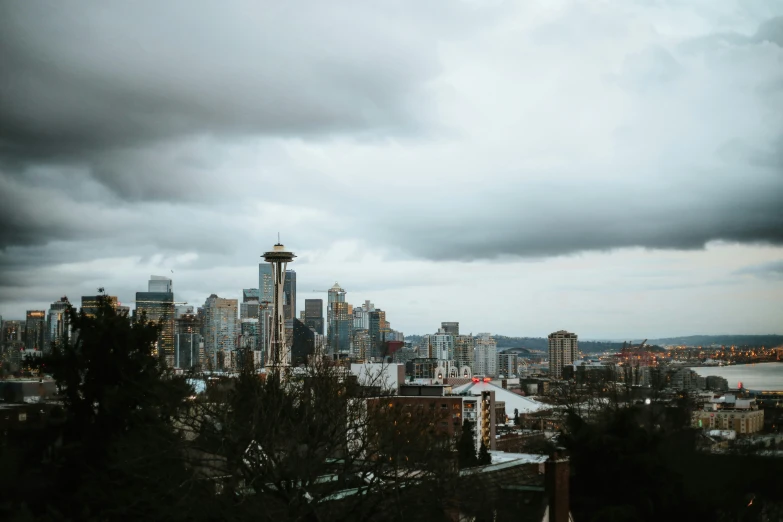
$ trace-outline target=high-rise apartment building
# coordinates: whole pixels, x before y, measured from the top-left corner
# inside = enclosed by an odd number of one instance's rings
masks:
[[[459,336],[459,322],[441,322],[441,328],[445,333],[449,334],[455,337]]]
[[[498,375],[505,377],[509,377],[513,375],[517,375],[518,359],[518,354],[513,352],[507,352],[498,354],[498,363],[497,367]]]
[[[157,353],[162,356],[166,364],[173,368],[175,362],[174,337],[175,309],[174,304],[174,297],[171,280],[161,276],[151,276],[148,285],[148,292],[136,292],[136,306],[135,313],[137,317],[145,315],[147,320],[159,323],[162,327],[157,344]],[[116,307],[116,298],[113,299]]]
[[[54,344],[60,345],[66,340],[69,334],[69,320],[67,311],[70,306],[67,297],[63,297],[59,300],[54,302],[50,307],[47,314],[46,324],[45,343],[44,351],[49,352]]]
[[[323,299],[306,299],[305,302],[304,319],[304,323],[320,335],[324,334]]]
[[[573,364],[578,358],[578,342],[577,335],[563,330],[561,330],[548,335],[549,361],[549,374],[551,378],[558,379],[562,379],[562,374],[563,366]]]
[[[371,344],[369,331],[364,329],[353,330],[352,351],[353,351],[352,355],[358,359],[364,361],[369,357]]]
[[[496,342],[489,333],[479,333],[475,340],[474,349],[474,374],[479,375],[483,375],[493,377],[497,376],[497,349]]]
[[[461,372],[463,367],[468,367],[473,373],[474,369],[474,348],[475,342],[472,335],[460,335],[455,337],[454,345],[455,361]]]
[[[204,340],[206,364],[216,370],[229,369],[234,368],[221,368],[220,361],[233,361],[239,333],[238,316],[238,300],[222,298],[212,293],[206,300],[204,307]]]
[[[445,361],[450,361],[454,360],[454,335],[447,333],[444,328],[440,328],[437,333],[429,337],[430,349],[430,357]]]
[[[340,287],[338,283],[336,283],[328,292],[327,319],[327,325],[328,329],[327,334],[328,339],[327,341],[329,354],[350,353],[351,347],[352,315],[353,311],[351,306],[345,302],[346,291]]]
[[[26,314],[25,335],[25,346],[27,350],[44,350],[46,326],[46,312],[43,310],[28,310]]]
[[[355,308],[353,312],[353,330],[369,330],[369,313],[376,310],[374,304],[368,300],[367,300],[360,306]]]

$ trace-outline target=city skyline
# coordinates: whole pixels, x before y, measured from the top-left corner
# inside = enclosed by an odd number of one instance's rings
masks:
[[[579,333],[580,339],[654,338],[694,334],[779,334],[783,305],[783,160],[779,61],[783,52],[783,6],[778,2],[723,2],[595,4],[464,3],[388,6],[313,4],[308,10],[282,5],[272,18],[256,3],[187,9],[188,30],[155,21],[179,19],[183,4],[136,3],[97,10],[87,5],[8,4],[0,18],[0,40],[10,59],[0,109],[0,314],[5,319],[24,319],[27,310],[43,310],[65,294],[74,302],[101,287],[128,304],[152,273],[174,279],[177,300],[200,305],[211,293],[236,300],[257,281],[257,260],[276,235],[298,255],[296,309],[338,280],[355,306],[369,299],[389,314],[394,328],[409,334],[435,333],[441,321],[459,321],[462,331],[543,337],[562,328]]]

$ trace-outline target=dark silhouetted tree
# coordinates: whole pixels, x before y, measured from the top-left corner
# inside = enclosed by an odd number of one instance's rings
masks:
[[[476,466],[478,461],[475,449],[475,445],[473,423],[469,420],[465,419],[463,423],[461,433],[457,442],[458,462],[459,469]]]
[[[52,354],[43,360],[42,371],[53,375],[62,398],[65,418],[58,431],[62,445],[53,451],[50,468],[52,488],[44,494],[47,508],[68,519],[141,520],[186,519],[190,515],[188,500],[189,476],[183,464],[181,440],[172,422],[183,409],[185,398],[193,392],[183,379],[173,376],[156,352],[160,325],[147,321],[143,314],[131,320],[124,314],[118,313],[105,296],[101,294],[95,315],[78,313],[71,307],[67,312],[74,333],[62,344],[53,346]],[[38,506],[30,506],[30,510],[42,509]]]
[[[478,465],[482,466],[491,464],[491,456],[486,446],[482,440],[478,454]]]

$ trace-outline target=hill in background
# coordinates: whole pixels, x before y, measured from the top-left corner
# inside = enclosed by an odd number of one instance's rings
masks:
[[[652,351],[663,351],[662,346],[671,345],[705,346],[716,345],[733,346],[763,346],[768,347],[783,346],[783,335],[699,335],[654,339],[649,339],[646,344]],[[547,352],[549,343],[545,337],[515,337],[499,335],[494,336],[499,351],[505,351],[511,349],[520,349],[521,353],[538,352]],[[583,340],[579,339],[579,348],[584,353],[620,352],[624,342]],[[416,345],[421,341],[422,335],[411,335],[404,338]],[[639,344],[643,339],[632,339],[633,344]]]

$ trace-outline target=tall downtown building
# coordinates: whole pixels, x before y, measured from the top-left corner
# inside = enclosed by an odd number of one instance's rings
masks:
[[[440,328],[436,334],[429,336],[429,354],[431,358],[435,358],[441,360],[454,360],[455,336],[447,332],[444,328]]]
[[[64,342],[70,333],[68,311],[70,304],[66,296],[52,303],[48,311],[46,321],[45,344],[45,351],[49,351],[53,344],[60,344]]]
[[[323,299],[305,299],[304,321],[305,325],[314,330],[318,334],[324,336]]]
[[[204,337],[205,365],[213,370],[226,369],[233,369],[237,344],[237,338],[239,334],[238,305],[238,300],[222,298],[213,293],[206,300],[204,306],[204,323],[203,327]]]
[[[474,373],[477,375],[484,375],[494,377],[497,375],[497,347],[496,342],[489,333],[481,333],[475,338],[474,345]]]
[[[296,317],[296,272],[293,270],[286,270],[283,291],[284,297],[283,314],[286,322],[293,321]]]
[[[258,288],[242,289],[243,299],[241,304],[240,302],[240,319],[259,319],[260,301],[260,293]]]
[[[573,364],[578,358],[578,339],[576,334],[568,332],[564,330],[560,330],[549,335],[548,338],[549,360],[549,371],[550,377],[557,379],[562,379],[562,374],[563,366]]]
[[[454,339],[454,354],[455,362],[460,369],[467,367],[471,369],[471,372],[474,372],[475,354],[474,356],[475,338],[471,335],[457,335]]]
[[[158,352],[164,359],[168,366],[173,367],[175,363],[174,334],[175,313],[174,296],[172,288],[172,280],[162,276],[151,276],[148,285],[148,292],[136,292],[136,307],[135,312],[136,316],[145,315],[148,320],[160,323],[162,327],[159,337],[157,348]]]
[[[25,333],[25,347],[29,350],[43,350],[45,346],[46,318],[46,312],[43,310],[29,310],[26,312]]]
[[[459,322],[441,322],[441,329],[446,333],[451,335],[455,337],[459,336]]]
[[[385,334],[389,329],[386,319],[386,312],[377,308],[369,313],[369,328],[370,348],[368,356],[371,358],[379,358],[386,354],[383,353],[383,344],[385,340]]]
[[[175,354],[174,367],[184,369],[190,369],[200,367],[204,357],[204,347],[203,338],[201,334],[202,328],[202,322],[201,318],[192,305],[183,307],[177,307],[175,322],[174,355]]]
[[[329,354],[349,353],[351,349],[351,336],[353,319],[352,314],[352,308],[345,300],[346,291],[340,287],[338,283],[336,283],[328,292],[327,319],[327,341]]]

